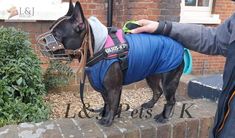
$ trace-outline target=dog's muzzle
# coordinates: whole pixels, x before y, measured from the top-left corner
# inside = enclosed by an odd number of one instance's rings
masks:
[[[42,34],[38,36],[36,40],[42,54],[47,57],[51,59],[62,60],[71,60],[71,59],[70,55],[65,53],[65,49],[63,44],[57,41],[51,32],[52,31],[48,31],[48,32]]]

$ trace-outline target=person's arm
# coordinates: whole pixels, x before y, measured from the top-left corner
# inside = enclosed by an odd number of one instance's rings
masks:
[[[195,51],[205,54],[212,55],[226,55],[226,47],[228,44],[229,39],[227,40],[223,38],[222,38],[224,34],[220,34],[218,33],[218,29],[219,27],[216,28],[206,27],[202,25],[188,24],[184,24],[172,22],[172,28],[169,34],[168,35],[172,38],[181,43],[184,47],[189,49]],[[221,27],[225,29],[224,27],[226,26],[222,25]],[[223,39],[225,40],[221,40],[221,38]]]
[[[191,50],[210,55],[226,55],[227,46],[228,46],[231,40],[231,34],[235,32],[233,28],[233,27],[235,23],[235,17],[234,15],[217,27],[215,28],[207,27],[202,25],[190,24],[185,24],[173,22],[172,24],[161,22],[155,22],[146,20],[142,20],[138,21],[143,27],[138,28],[132,31],[132,33],[137,33],[144,32],[160,34],[164,35],[169,36],[182,44],[187,48]],[[165,23],[165,26],[161,25]]]

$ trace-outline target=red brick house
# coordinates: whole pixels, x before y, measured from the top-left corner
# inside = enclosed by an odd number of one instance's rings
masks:
[[[167,20],[180,22],[185,23],[193,23],[204,24],[210,26],[216,26],[222,22],[232,14],[235,8],[235,4],[232,4],[231,0],[114,0],[113,11],[113,25],[120,27],[128,20],[148,19],[153,20]],[[211,73],[222,72],[225,60],[222,56],[211,56],[203,55],[192,51],[193,59],[193,74],[204,74]],[[32,22],[5,22],[4,20],[0,20],[0,26],[13,26],[19,28],[30,33],[30,38],[34,48],[35,46],[35,37],[39,34],[47,30],[50,25],[53,21],[39,20]],[[107,23],[106,19],[107,13],[107,0],[79,0],[82,4],[86,17],[88,17],[92,15],[96,16],[105,24]],[[35,50],[42,60],[42,61],[46,61],[44,57],[40,53],[36,48]],[[69,0],[63,0],[63,2],[67,2]],[[73,0],[74,2],[77,0]]]

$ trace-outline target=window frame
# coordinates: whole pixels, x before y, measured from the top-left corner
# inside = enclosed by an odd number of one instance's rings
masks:
[[[213,0],[209,0],[209,6],[186,6],[185,4],[185,0],[181,0],[181,9],[180,18],[180,22],[185,23],[191,23],[208,24],[220,24],[221,22],[220,18],[219,20],[219,15],[215,14],[212,14],[213,2]],[[198,3],[198,0],[196,0],[196,3]]]

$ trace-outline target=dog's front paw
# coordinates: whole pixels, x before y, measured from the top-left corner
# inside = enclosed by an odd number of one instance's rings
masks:
[[[153,104],[150,100],[150,102],[147,102],[141,105],[141,107],[146,108],[144,109],[153,108],[154,104],[154,102]]]
[[[101,118],[98,122],[99,124],[103,126],[108,127],[112,125],[112,121],[108,120],[110,119],[105,118]]]
[[[163,113],[156,115],[154,118],[157,123],[164,123],[168,122],[169,119],[164,117],[162,114]]]

